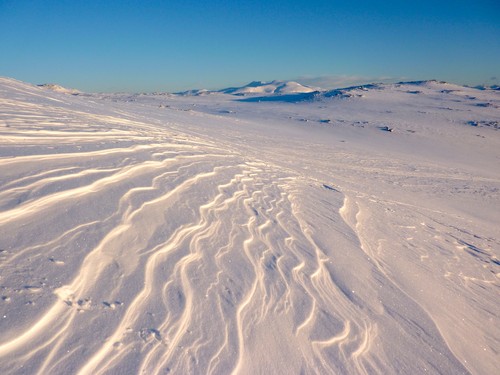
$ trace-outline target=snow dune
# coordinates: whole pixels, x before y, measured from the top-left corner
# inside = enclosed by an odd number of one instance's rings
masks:
[[[472,374],[492,374],[500,367],[499,282],[500,134],[495,127],[500,118],[498,92],[430,82],[350,88],[348,96],[319,95],[305,102],[242,102],[230,95],[195,96],[106,94],[71,94],[0,78],[0,373],[9,374],[235,373]]]

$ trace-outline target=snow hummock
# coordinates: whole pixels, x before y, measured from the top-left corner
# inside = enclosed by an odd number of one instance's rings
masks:
[[[499,348],[500,210],[500,93],[431,81],[367,85],[312,93],[290,84],[252,83],[249,98],[219,93],[190,96],[160,94],[67,94],[0,77],[0,344],[0,374],[243,373],[400,374],[494,374],[500,367]]]

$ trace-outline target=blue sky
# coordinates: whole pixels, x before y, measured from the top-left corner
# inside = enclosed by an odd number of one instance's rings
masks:
[[[260,0],[171,1],[17,0],[0,0],[0,75],[35,83],[51,82],[87,91],[173,91],[195,88],[219,88],[246,83],[253,80],[294,80],[332,87],[372,81],[395,80],[438,79],[463,84],[499,84],[500,77],[500,2],[495,0],[453,1],[356,1],[290,0],[286,1]]]

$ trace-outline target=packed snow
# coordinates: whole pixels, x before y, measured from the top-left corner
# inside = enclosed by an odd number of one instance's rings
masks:
[[[0,374],[421,374],[495,374],[500,367],[500,131],[500,91],[470,88],[434,81],[368,85],[324,92],[287,83],[253,83],[235,91],[139,94],[86,94],[0,78]]]

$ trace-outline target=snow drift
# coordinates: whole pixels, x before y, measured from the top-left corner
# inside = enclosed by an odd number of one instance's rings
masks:
[[[242,102],[230,95],[173,96],[169,95],[87,94],[69,95],[1,77],[0,92],[0,372],[7,374],[229,373],[492,374],[500,367],[499,351],[500,197],[500,134],[494,124],[499,122],[500,93],[439,83],[378,85],[345,89],[344,96],[322,94],[309,101]],[[290,86],[279,92],[297,95]]]

